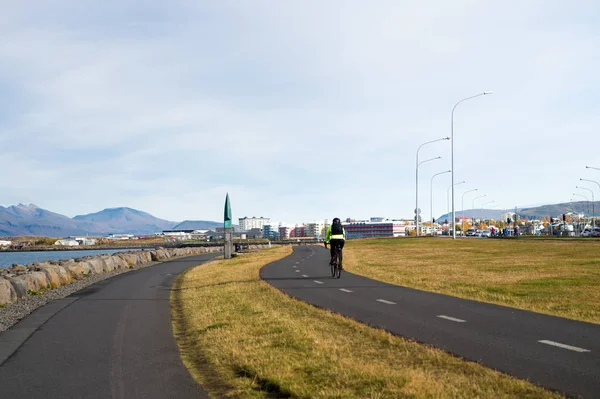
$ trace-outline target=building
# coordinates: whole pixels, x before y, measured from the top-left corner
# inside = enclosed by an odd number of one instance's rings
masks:
[[[265,224],[263,227],[263,232],[262,237],[268,239],[275,240],[279,238],[279,225],[276,223],[268,223],[270,224]]]
[[[320,240],[324,239],[326,228],[328,227],[328,223],[325,221],[310,222],[305,225],[305,237],[311,237],[315,239]]]
[[[13,244],[11,243],[13,242],[9,241],[0,240],[0,247],[3,246],[10,246]]]
[[[378,222],[364,221],[357,221],[349,223],[342,223],[346,232],[347,239],[369,238],[384,237],[396,237],[405,235],[408,225],[405,221],[395,220],[387,220]]]
[[[73,239],[62,239],[55,242],[54,245],[67,246],[78,246],[80,245],[78,241]]]
[[[306,237],[305,232],[305,226],[303,225],[296,225],[290,232],[290,238],[297,238]]]
[[[133,239],[135,235],[131,234],[122,234],[112,233],[114,234],[110,234],[105,238],[113,240],[126,240]]]
[[[286,226],[284,225],[280,225],[279,228],[279,237],[281,240],[285,240],[289,239],[292,232],[293,230],[294,232],[295,227]]]
[[[255,228],[262,229],[264,225],[270,223],[270,218],[263,218],[262,216],[258,218],[254,217],[249,217],[239,218],[239,226],[241,231],[246,231]]]
[[[78,241],[80,245],[95,245],[97,242],[97,240],[92,238],[84,237],[71,237],[75,240]]]

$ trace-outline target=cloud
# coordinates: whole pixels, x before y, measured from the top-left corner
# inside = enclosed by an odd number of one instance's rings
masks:
[[[4,149],[4,159],[22,178],[0,181],[0,204],[30,202],[72,216],[112,206],[131,206],[174,221],[194,218],[220,220],[225,192],[230,192],[236,217],[262,215],[289,222],[327,218],[382,216],[411,217],[414,206],[414,165],[416,148],[423,142],[450,135],[450,111],[457,100],[487,90],[497,93],[461,104],[455,114],[455,172],[457,180],[467,180],[464,190],[476,187],[507,209],[522,203],[563,202],[580,177],[592,174],[582,168],[594,158],[583,149],[597,147],[599,77],[598,30],[592,19],[599,7],[593,2],[519,2],[431,1],[412,4],[385,0],[368,6],[361,2],[188,2],[149,2],[142,7],[135,2],[62,1],[40,3],[37,8],[9,2],[0,18],[0,33],[8,39],[0,43],[0,91],[5,101],[0,112],[0,144]],[[421,166],[421,208],[428,209],[430,176],[450,167],[450,146],[445,142],[422,148],[422,157],[440,156],[444,159]],[[436,214],[446,213],[445,195],[450,179],[442,175],[435,180]]]

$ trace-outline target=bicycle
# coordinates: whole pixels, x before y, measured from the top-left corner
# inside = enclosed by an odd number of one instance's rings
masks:
[[[342,266],[342,250],[341,245],[337,244],[334,247],[333,256],[334,262],[330,265],[331,269],[331,273],[333,278],[340,278],[341,274]]]

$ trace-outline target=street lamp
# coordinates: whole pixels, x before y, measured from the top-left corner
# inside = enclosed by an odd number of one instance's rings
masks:
[[[451,156],[452,186],[452,220],[455,220],[455,202],[454,183],[454,169],[455,171],[454,162],[454,141],[453,137],[454,125],[453,120],[454,122],[454,112],[457,106],[461,103],[470,99],[489,94],[493,94],[493,91],[487,91],[470,97],[465,98],[457,102],[454,106],[452,110],[451,117]],[[454,240],[456,238],[455,227],[453,222],[453,232],[452,236]]]
[[[587,212],[589,215],[589,201],[588,197],[582,194],[577,193],[573,193],[573,195],[578,196],[580,196],[586,199],[586,204]]]
[[[591,169],[600,170],[600,168],[588,166],[586,166],[587,169]]]
[[[481,220],[483,220],[483,210],[484,206],[488,204],[496,202],[495,201],[495,199],[493,200],[482,204],[481,209]]]
[[[466,181],[461,181],[461,182],[450,185],[447,190],[447,213],[449,217],[450,215],[450,203],[449,190],[454,186],[466,183]],[[454,223],[454,220],[451,222]]]
[[[598,185],[600,191],[600,183],[596,181],[587,179],[580,178],[581,181],[585,181],[594,183],[597,185]],[[594,205],[595,207],[594,200],[592,202],[592,206],[593,210],[592,213],[592,217],[594,221],[594,226],[595,224],[595,212]]]
[[[430,209],[431,227],[433,230],[433,196],[432,191],[433,179],[437,176],[443,174],[449,173],[452,171],[450,170],[446,170],[448,171],[441,172],[433,175],[430,182]]]
[[[575,187],[577,188],[586,190],[590,192],[592,196],[592,227],[595,227],[595,223],[594,216],[595,211],[594,202],[595,202],[593,190],[590,189],[585,187],[577,186]]]
[[[435,158],[428,159],[424,161],[419,162],[418,154],[420,150],[424,145],[443,140],[447,140],[449,138],[443,138],[424,143],[418,147],[416,158],[416,206],[415,210],[416,230],[416,237],[420,236],[419,235],[419,222],[418,191],[418,183],[419,181],[418,176],[418,172],[419,166],[423,163],[431,161],[438,159],[442,159],[439,156]]]
[[[464,195],[470,192],[478,191],[478,189],[473,189],[471,190],[465,191],[462,195],[462,219],[463,217],[462,224],[462,231],[464,235]],[[454,224],[453,227],[453,234],[455,234]],[[454,209],[453,212],[454,214]]]
[[[472,210],[476,209],[475,208],[475,200],[482,198],[487,196],[487,194],[484,194],[484,195],[476,197],[472,199]],[[474,222],[474,217],[473,219],[473,224]]]

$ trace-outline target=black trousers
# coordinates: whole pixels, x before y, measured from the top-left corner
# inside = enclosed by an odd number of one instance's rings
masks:
[[[336,245],[340,247],[340,249],[343,249],[345,242],[345,240],[343,239],[331,239],[329,244],[330,246],[330,252],[331,260],[333,260],[334,254],[334,249]]]

